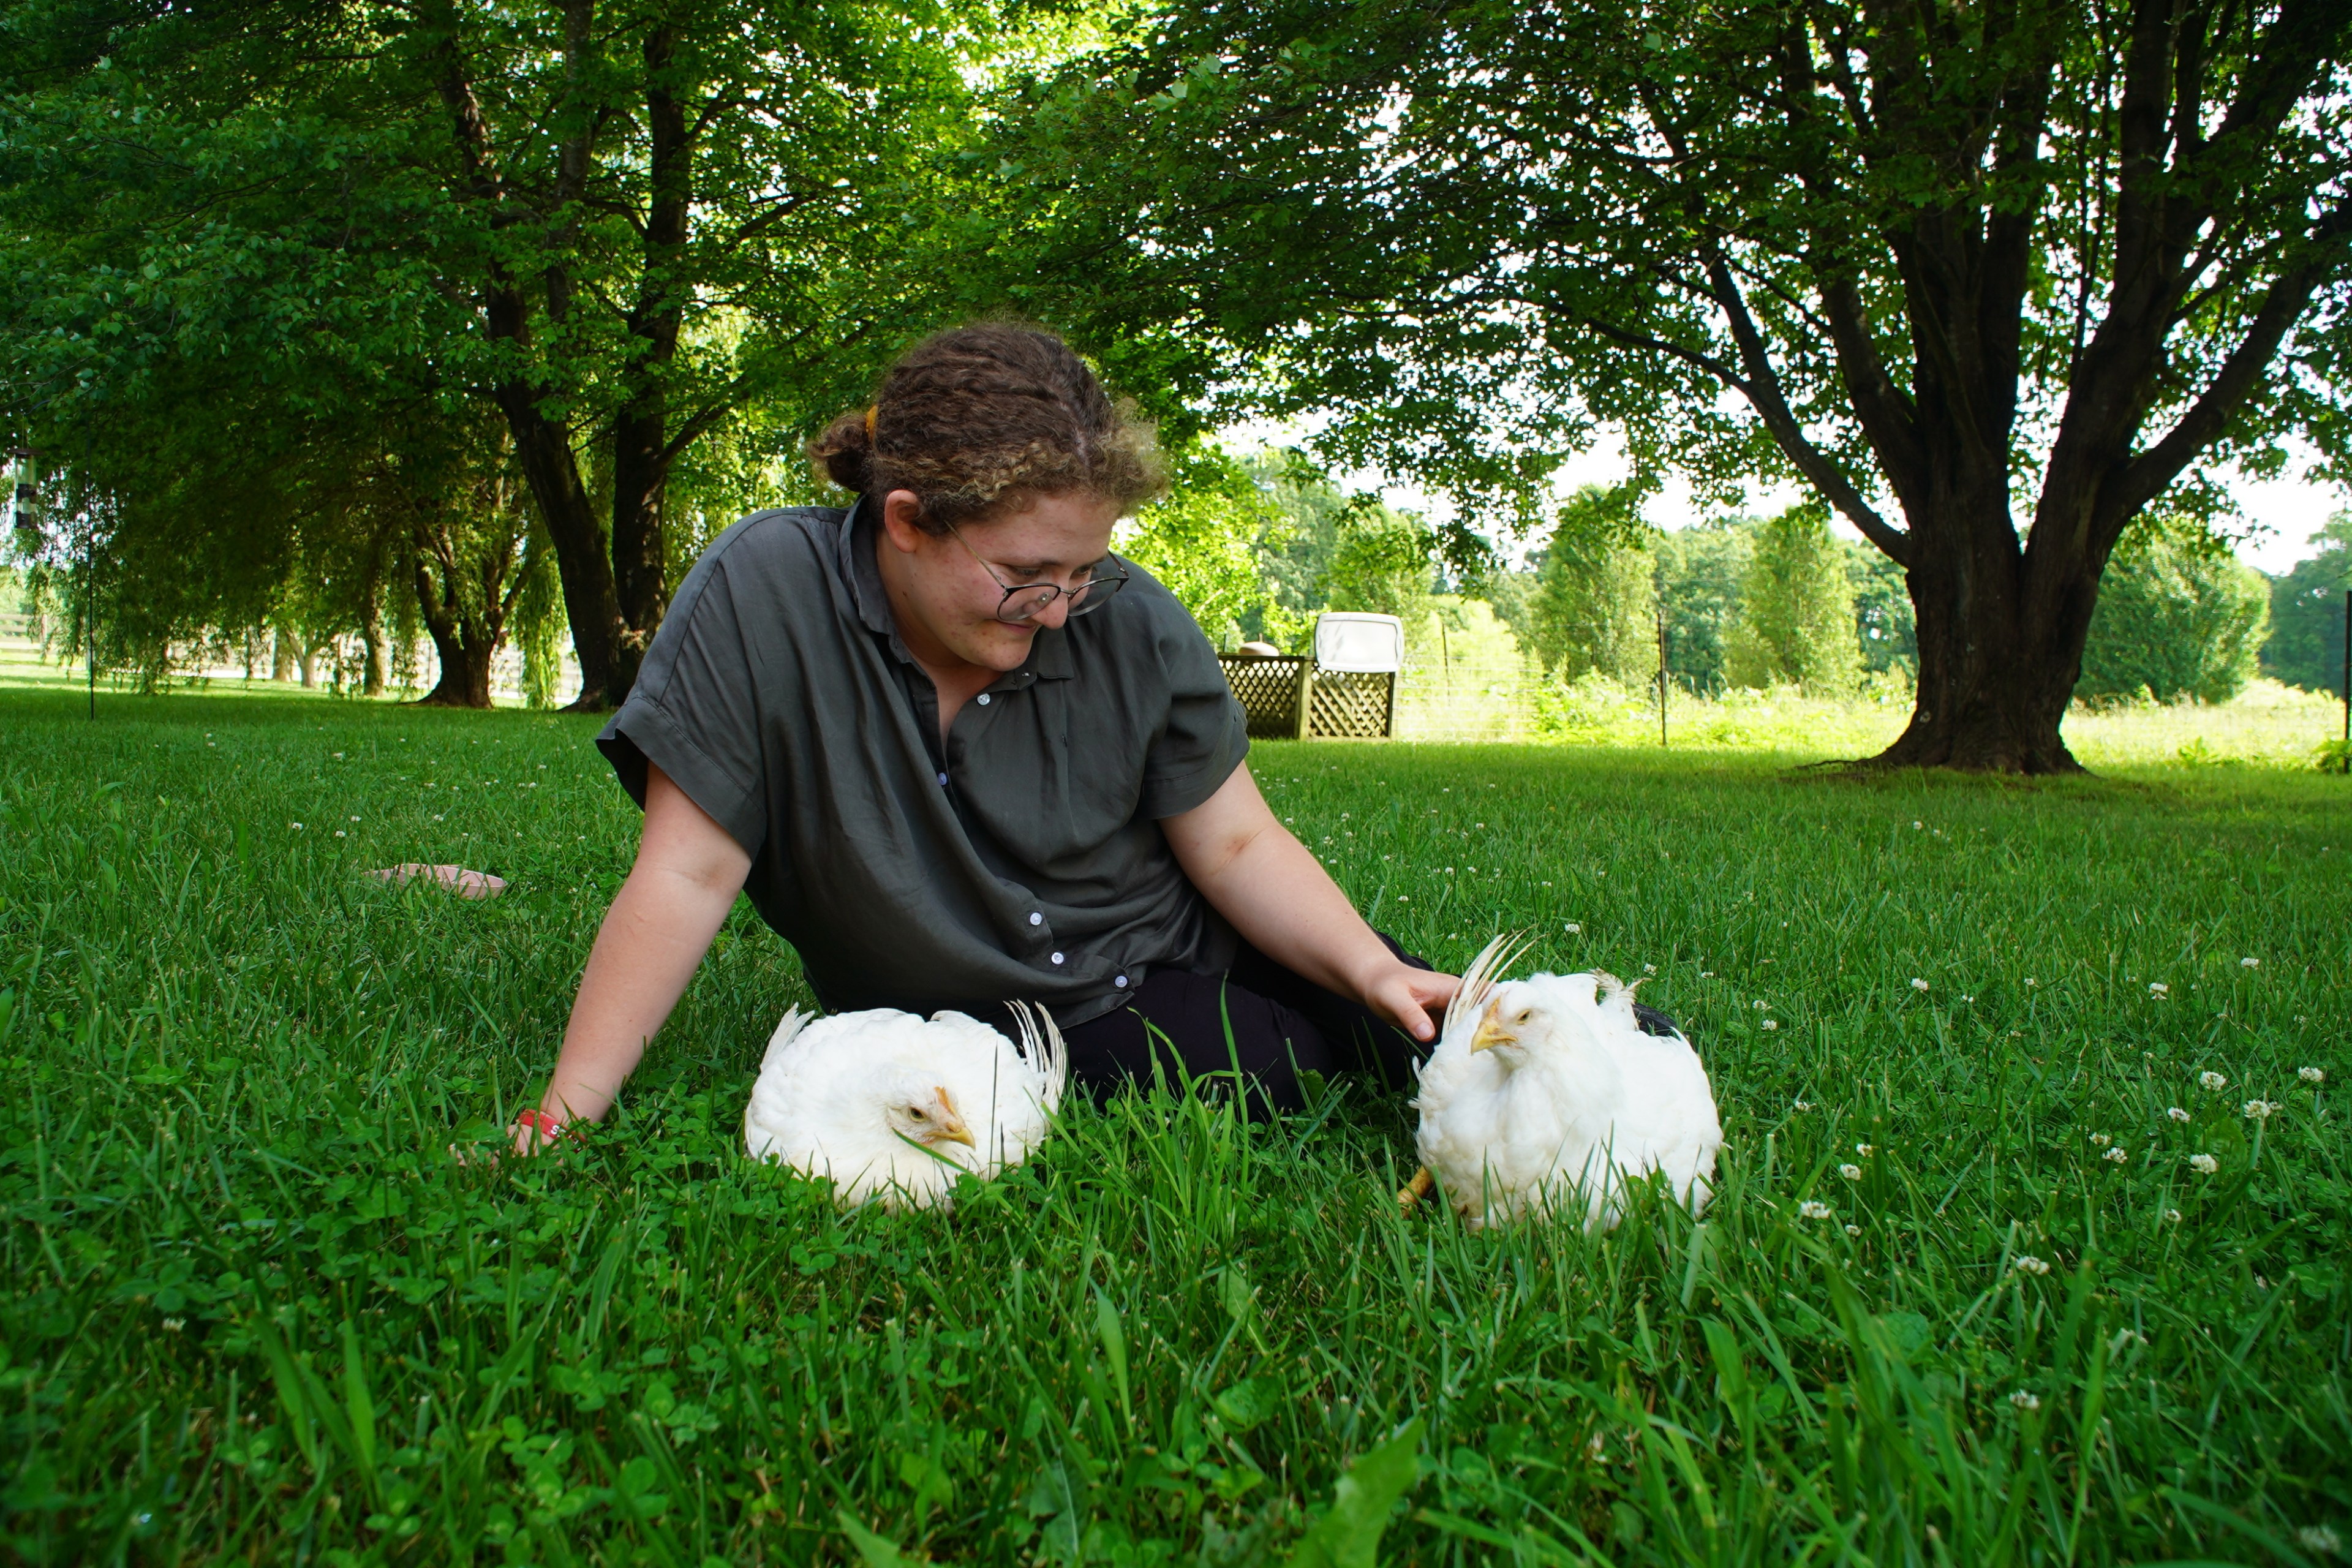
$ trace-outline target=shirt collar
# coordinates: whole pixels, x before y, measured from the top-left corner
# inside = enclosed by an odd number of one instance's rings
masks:
[[[877,563],[878,532],[862,496],[845,517],[840,531],[842,563],[859,619],[871,632],[887,637],[893,654],[905,664],[915,662],[898,633]],[[1074,675],[1066,626],[1039,628],[1033,639],[1030,656],[1022,667],[1007,674],[988,689],[992,691],[1019,688],[1039,679],[1066,680]]]

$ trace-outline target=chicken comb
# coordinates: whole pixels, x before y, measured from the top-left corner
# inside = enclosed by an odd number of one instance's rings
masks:
[[[1470,1019],[1486,1002],[1502,970],[1523,955],[1532,944],[1532,934],[1523,931],[1499,933],[1480,952],[1462,975],[1460,987],[1447,1007],[1444,1024],[1444,1033],[1451,1034],[1458,1025]]]

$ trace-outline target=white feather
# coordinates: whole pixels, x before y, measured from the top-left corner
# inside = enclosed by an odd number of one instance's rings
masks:
[[[1607,973],[1537,974],[1520,982],[1498,982],[1494,976],[1525,944],[1499,936],[1474,961],[1448,1013],[1437,1045],[1422,1068],[1414,1105],[1420,1113],[1419,1153],[1456,1208],[1475,1228],[1529,1213],[1583,1212],[1588,1228],[1612,1228],[1622,1215],[1626,1184],[1655,1171],[1664,1173],[1672,1190],[1696,1213],[1706,1202],[1722,1133],[1707,1075],[1685,1037],[1649,1035],[1640,1028],[1630,987]],[[1470,1045],[1491,1003],[1518,1043],[1474,1052]]]
[[[746,1152],[831,1183],[845,1205],[878,1201],[889,1208],[945,1206],[960,1174],[989,1178],[1025,1159],[1045,1138],[1068,1084],[1066,1048],[1049,1012],[1016,1002],[1020,1043],[962,1013],[943,1010],[927,1020],[892,1009],[869,1010],[814,1019],[788,1011],[772,1037],[744,1116]],[[961,1118],[973,1143],[923,1141],[922,1130],[908,1125],[907,1110],[926,1108],[942,1097]]]

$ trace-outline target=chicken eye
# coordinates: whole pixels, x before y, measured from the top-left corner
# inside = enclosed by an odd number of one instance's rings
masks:
[[[918,1121],[927,1121],[927,1116],[923,1110],[916,1106],[910,1106],[907,1109],[911,1119]]]
[[[1517,1025],[1524,1025],[1531,1021],[1533,1015],[1532,1007],[1522,1011],[1515,1021]]]

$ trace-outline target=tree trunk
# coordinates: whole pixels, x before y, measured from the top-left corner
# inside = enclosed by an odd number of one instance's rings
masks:
[[[372,584],[362,623],[362,632],[365,651],[362,695],[371,699],[382,697],[387,685],[387,647],[383,627],[381,608]]]
[[[635,351],[631,369],[634,395],[614,420],[614,490],[611,550],[620,622],[621,650],[631,679],[667,607],[665,509],[667,474],[673,461],[664,377],[674,359],[682,327],[684,301],[672,272],[684,250],[691,216],[693,136],[676,76],[676,33],[663,24],[649,30],[643,46],[650,194],[643,242],[643,269],[627,325]]]
[[[306,637],[299,641],[299,664],[301,687],[306,689],[316,689],[318,645]]]
[[[297,668],[297,661],[290,635],[285,627],[281,626],[272,629],[272,660],[270,679],[275,682],[286,682],[294,679]]]

